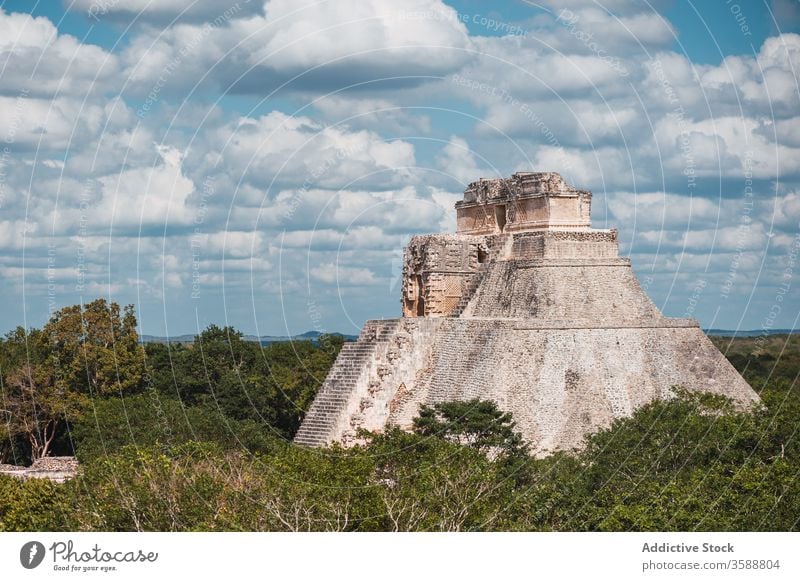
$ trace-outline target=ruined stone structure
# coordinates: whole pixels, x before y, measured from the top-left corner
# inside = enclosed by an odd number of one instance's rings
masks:
[[[19,466],[6,464],[0,464],[0,475],[4,475],[22,479],[30,479],[34,478],[47,479],[57,483],[62,483],[76,476],[78,472],[79,464],[76,458],[71,456],[48,457],[36,459],[30,467]]]
[[[368,321],[356,342],[345,344],[294,440],[299,444],[317,446],[335,442],[356,443],[358,428],[381,432],[389,424],[409,429],[420,405],[452,400],[489,399],[513,415],[522,434],[537,455],[580,446],[586,435],[656,399],[673,397],[672,386],[727,395],[743,407],[758,401],[758,396],[700,330],[696,320],[665,318],[640,287],[628,259],[619,257],[616,230],[597,230],[590,227],[591,193],[569,187],[557,173],[516,173],[509,179],[481,180],[469,185],[462,201],[456,202],[458,233],[413,237],[405,251],[401,319]]]

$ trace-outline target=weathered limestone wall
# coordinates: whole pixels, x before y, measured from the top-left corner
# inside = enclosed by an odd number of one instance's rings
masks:
[[[459,233],[467,235],[484,235],[500,233],[500,227],[497,220],[498,213],[493,206],[488,207],[476,205],[459,210],[457,217],[457,229]],[[502,209],[501,215],[505,216],[505,209]]]
[[[540,196],[513,200],[506,205],[507,210],[505,231],[509,232],[526,231],[538,229],[573,229],[584,230],[590,227],[590,205],[588,201],[589,197],[581,194],[559,197],[552,197]]]
[[[510,258],[524,260],[546,258],[562,259],[613,258],[618,258],[617,230],[590,230],[588,231],[560,231],[530,232],[514,234],[512,254]]]
[[[758,397],[697,326],[635,328],[562,328],[520,329],[512,321],[501,325],[496,321],[473,321],[450,319],[444,321],[435,337],[433,360],[417,363],[426,371],[414,385],[405,384],[406,402],[395,406],[390,422],[408,429],[421,404],[477,398],[494,400],[501,409],[512,412],[522,435],[538,455],[579,446],[587,434],[608,426],[616,418],[628,416],[636,409],[655,399],[671,397],[670,386],[680,385],[692,391],[705,391],[730,396],[744,407],[756,402]]]
[[[354,382],[347,401],[317,444],[334,442],[355,443],[357,428],[380,432],[393,425],[409,430],[421,404],[477,398],[494,400],[502,410],[511,411],[524,438],[538,455],[579,446],[587,434],[609,425],[616,418],[624,417],[654,399],[672,397],[671,386],[680,385],[687,389],[728,395],[745,408],[759,398],[692,320],[670,319],[663,323],[585,328],[570,321],[514,321],[419,318],[369,323],[392,328],[392,334],[371,352],[365,365],[367,373]],[[312,407],[307,420],[313,424],[322,410]]]
[[[579,227],[590,228],[590,207],[586,202],[589,197],[585,194],[581,193],[573,197],[559,197],[549,198],[549,216],[551,228],[577,228]]]
[[[627,259],[616,258],[600,260],[557,260],[545,259],[520,261],[502,261],[491,264],[482,283],[463,312],[462,317],[558,319],[580,320],[600,325],[608,321],[665,320],[657,308],[641,288]]]
[[[519,231],[528,228],[543,228],[548,225],[550,214],[550,207],[548,199],[541,195],[522,199],[517,199],[508,205],[507,231]]]

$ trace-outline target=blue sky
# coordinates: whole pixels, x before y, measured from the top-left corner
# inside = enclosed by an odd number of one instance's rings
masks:
[[[101,296],[136,307],[144,334],[190,334],[212,322],[233,325],[248,333],[283,334],[310,330],[356,332],[367,318],[398,317],[402,247],[411,235],[454,229],[453,204],[469,181],[525,170],[559,171],[574,185],[594,191],[593,225],[619,228],[621,242],[647,292],[668,316],[696,316],[704,327],[755,329],[796,327],[800,292],[800,104],[797,75],[800,64],[800,5],[792,0],[720,2],[551,0],[536,3],[421,0],[231,1],[75,0],[71,2],[0,1],[0,170],[0,329],[43,325],[52,309]]]

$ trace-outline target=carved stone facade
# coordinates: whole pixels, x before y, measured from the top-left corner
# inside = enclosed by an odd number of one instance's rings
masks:
[[[477,398],[490,399],[513,415],[523,436],[537,455],[580,446],[585,436],[657,398],[672,398],[672,386],[727,395],[744,408],[759,398],[692,320],[665,318],[640,287],[628,259],[619,257],[616,230],[591,230],[589,218],[591,194],[571,187],[556,173],[518,173],[505,180],[481,180],[468,186],[463,201],[457,202],[458,233],[413,237],[405,251],[401,320],[368,321],[357,341],[344,346],[296,436],[296,443],[314,446],[335,442],[356,443],[358,429],[380,431],[393,424],[408,430],[421,404]]]
[[[455,315],[462,305],[462,299],[471,295],[485,264],[494,259],[508,239],[503,236],[480,236],[440,234],[414,237],[404,251],[403,293],[403,317],[423,316],[434,317]]]

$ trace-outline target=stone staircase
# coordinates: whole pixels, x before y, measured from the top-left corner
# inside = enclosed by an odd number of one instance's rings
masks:
[[[295,443],[306,446],[323,446],[329,443],[336,433],[349,426],[348,419],[342,416],[348,411],[348,405],[359,383],[368,379],[369,365],[379,348],[384,346],[391,340],[399,323],[398,319],[388,321],[367,321],[356,342],[345,343],[306,416],[294,439]]]
[[[488,254],[488,259],[479,265],[478,269],[471,278],[454,309],[449,316],[456,318],[460,317],[468,305],[475,292],[482,282],[490,266],[498,260],[507,257],[513,244],[513,233],[499,234],[492,239]]]

